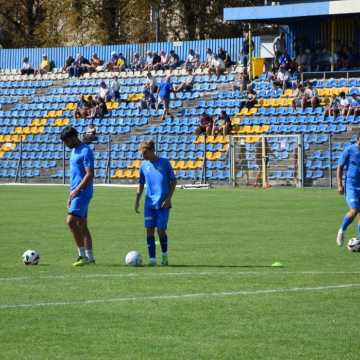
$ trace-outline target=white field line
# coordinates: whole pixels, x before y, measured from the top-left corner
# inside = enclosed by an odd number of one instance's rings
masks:
[[[236,296],[257,295],[300,292],[311,292],[331,290],[355,288],[359,288],[360,284],[341,284],[337,285],[329,285],[314,287],[299,287],[289,288],[267,289],[250,290],[230,291],[206,293],[193,293],[173,295],[131,296],[133,297],[122,297],[103,299],[82,300],[76,301],[67,301],[47,302],[33,303],[11,304],[0,304],[0,310],[23,308],[50,307],[55,306],[81,305],[85,305],[109,303],[130,302],[143,302],[150,301],[173,300],[181,300],[201,298],[212,298]]]
[[[47,279],[56,280],[56,279],[63,280],[68,280],[100,278],[129,278],[134,277],[138,278],[145,277],[160,277],[164,276],[182,277],[220,276],[224,275],[229,276],[253,276],[292,275],[359,275],[360,271],[347,272],[343,271],[334,272],[330,271],[283,271],[280,269],[275,269],[271,271],[218,271],[186,272],[166,272],[152,273],[148,272],[140,273],[141,272],[133,273],[104,273],[82,274],[43,275],[26,276],[14,277],[0,277],[0,282],[9,282],[26,281]]]

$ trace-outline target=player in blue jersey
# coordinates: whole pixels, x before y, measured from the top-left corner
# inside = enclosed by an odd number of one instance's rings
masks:
[[[344,234],[347,228],[357,216],[359,220],[358,229],[358,233],[360,238],[360,168],[360,132],[357,137],[356,143],[346,148],[342,154],[337,167],[337,177],[338,191],[341,195],[345,193],[346,200],[349,210],[345,216],[338,232],[336,241],[339,246],[342,246],[344,242]],[[345,171],[345,186],[343,180],[343,179],[344,169]]]
[[[68,200],[68,214],[66,222],[73,235],[76,244],[78,248],[78,260],[72,265],[79,266],[95,263],[92,247],[92,238],[87,223],[88,207],[93,194],[94,160],[93,153],[89,146],[83,143],[79,140],[77,130],[70,126],[66,126],[61,133],[61,139],[68,148],[72,149],[70,159],[70,192]]]
[[[135,207],[135,212],[139,212],[140,199],[144,189],[145,183],[147,187],[144,209],[144,223],[147,234],[147,241],[149,260],[149,265],[155,267],[156,263],[155,228],[157,228],[162,254],[161,265],[168,265],[168,239],[166,231],[171,205],[171,199],[176,187],[176,179],[170,163],[167,159],[158,157],[155,153],[155,149],[154,142],[152,140],[142,142],[139,149],[144,159],[140,167],[140,173],[139,184],[136,196]]]

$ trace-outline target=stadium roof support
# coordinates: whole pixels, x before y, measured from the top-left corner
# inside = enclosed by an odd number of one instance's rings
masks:
[[[287,22],[292,18],[299,18],[304,17],[340,15],[360,13],[360,0],[337,0],[335,1],[327,1],[286,5],[264,6],[246,7],[224,8],[224,21],[263,21],[265,22],[270,21],[278,21],[285,18]]]

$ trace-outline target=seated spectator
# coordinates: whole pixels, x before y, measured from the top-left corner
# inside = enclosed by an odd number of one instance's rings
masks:
[[[210,116],[205,112],[201,115],[198,129],[197,127],[194,134],[198,136],[202,134],[207,135],[211,135],[213,132],[214,121],[213,120],[211,116]]]
[[[117,66],[117,62],[119,57],[115,51],[113,51],[112,50],[111,55],[109,62],[106,65],[106,70],[109,71],[113,71],[116,66]]]
[[[91,58],[90,61],[89,72],[91,72],[91,73],[95,71],[102,71],[103,69],[103,61],[101,60],[100,59],[96,53],[93,53]]]
[[[245,104],[245,107],[249,109],[253,107],[254,107],[257,102],[257,94],[255,90],[254,90],[252,85],[250,83],[247,88],[247,100]]]
[[[302,84],[303,83],[299,83],[294,91],[292,96],[293,98],[292,102],[292,106],[295,110],[298,107],[303,107],[304,90],[305,90]]]
[[[75,60],[71,55],[69,55],[65,62],[64,66],[62,70],[65,72],[69,72],[70,74],[70,69]]]
[[[170,69],[174,69],[180,66],[180,61],[179,57],[175,52],[174,50],[171,50],[170,53],[169,63],[169,67]]]
[[[170,57],[163,49],[160,53],[160,59],[161,57],[160,65],[161,63],[161,68],[164,69],[164,70],[169,68]]]
[[[211,48],[207,48],[206,53],[206,58],[204,63],[202,64],[201,65],[201,69],[208,68],[209,68],[210,64],[211,64],[214,57],[214,54]]]
[[[155,77],[153,77],[151,72],[148,72],[147,75],[147,79],[146,83],[149,84],[149,88],[150,90],[153,94],[158,92],[158,86],[157,81]]]
[[[126,60],[122,53],[119,53],[117,60],[114,66],[113,67],[113,71],[118,71],[120,72],[125,71],[126,67],[127,67]]]
[[[152,70],[153,70],[157,71],[161,69],[162,66],[161,61],[161,57],[156,53],[158,52],[154,52],[153,55]]]
[[[120,99],[120,94],[121,84],[117,76],[114,76],[110,86],[110,94],[111,98],[117,101],[121,100]]]
[[[149,52],[148,50],[145,62],[144,69],[146,71],[151,71],[153,68],[153,54],[150,50]]]
[[[249,83],[249,76],[245,67],[244,66],[240,72],[239,71],[238,77],[236,82],[233,86],[233,91],[238,90],[239,90],[242,92],[246,90]]]
[[[333,116],[335,117],[339,111],[340,104],[340,100],[337,96],[336,94],[333,94],[330,99],[330,101],[328,105],[325,109],[325,116]]]
[[[86,99],[84,95],[81,95],[80,100],[77,102],[75,111],[74,112],[74,116],[76,119],[88,117],[91,115],[91,105]]]
[[[101,100],[107,101],[111,100],[111,97],[110,90],[104,81],[103,80],[100,84],[98,95],[98,98],[103,99]]]
[[[90,61],[80,54],[78,54],[75,60],[72,64],[69,69],[69,73],[70,77],[75,76],[75,77],[79,77],[86,72],[88,72],[90,65]]]
[[[339,97],[339,106],[340,114],[344,116],[346,116],[348,113],[350,105],[350,102],[345,93],[346,92],[340,92]]]
[[[43,54],[41,63],[40,64],[39,69],[39,73],[42,75],[48,73],[50,70],[51,72],[51,67],[50,62],[46,54]]]
[[[150,90],[150,88],[149,84],[145,84],[143,93],[144,97],[140,102],[138,107],[141,109],[155,109],[156,101],[156,100],[153,94]]]
[[[331,55],[329,51],[325,48],[324,47],[321,51],[320,55],[319,53],[318,64],[318,71],[330,71],[331,67]]]
[[[185,62],[185,66],[186,68],[190,68],[195,69],[199,67],[200,65],[199,55],[195,53],[193,49],[190,49],[187,57]]]
[[[217,78],[219,78],[221,74],[223,74],[225,70],[225,65],[223,60],[216,55],[215,55],[208,69],[208,73],[210,78],[213,73],[217,75]]]
[[[92,143],[92,142],[97,140],[96,131],[96,127],[92,124],[90,124],[86,130],[86,133],[82,135],[81,140],[83,143],[88,144]]]
[[[34,68],[33,70],[32,66],[29,61],[28,57],[26,57],[23,59],[23,63],[21,69],[21,74],[24,75],[29,75],[34,74]]]
[[[349,100],[349,109],[347,115],[347,116],[351,115],[355,115],[356,116],[360,114],[360,101],[357,95],[355,94],[353,94]]]
[[[231,133],[232,129],[232,125],[230,117],[227,114],[225,110],[222,110],[218,118],[218,122],[217,120],[218,125],[217,127],[217,124],[214,124],[212,132],[213,137],[214,136],[220,133],[221,134],[224,136],[228,135]]]
[[[132,60],[131,67],[132,71],[142,71],[144,67],[144,63],[143,59],[140,55],[139,53],[135,53]]]
[[[162,104],[164,109],[164,111],[161,117],[161,121],[163,121],[166,115],[173,117],[171,113],[169,108],[170,102],[170,95],[173,90],[174,92],[173,87],[171,81],[171,77],[167,76],[165,80],[165,82],[160,83],[158,90],[158,100],[157,109],[158,109],[160,104]]]
[[[290,73],[286,70],[286,66],[282,65],[281,65],[275,79],[273,81],[273,86],[280,87],[284,90],[289,87]]]
[[[304,108],[310,106],[314,109],[315,108],[319,105],[320,101],[318,97],[318,94],[316,89],[314,89],[311,82],[308,82],[306,88],[305,86],[302,102],[302,108]]]
[[[227,51],[226,52],[223,48],[219,48],[218,53],[219,54],[217,54],[220,59],[223,60],[226,69],[230,68],[236,63],[232,62],[232,61],[230,56]]]
[[[95,108],[95,112],[94,116],[97,117],[102,118],[109,113],[107,107],[105,99],[101,98],[102,97],[97,97],[97,104]]]
[[[191,67],[187,69],[188,75],[182,83],[178,86],[174,88],[174,91],[177,92],[184,90],[185,91],[192,91],[193,87],[194,81],[193,71]]]

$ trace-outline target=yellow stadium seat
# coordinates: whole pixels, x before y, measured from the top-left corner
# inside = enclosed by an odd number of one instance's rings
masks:
[[[185,161],[181,160],[177,162],[175,168],[176,169],[185,169]]]
[[[291,97],[293,96],[293,92],[292,89],[286,89],[284,93],[283,94],[284,97]]]
[[[248,115],[250,116],[254,115],[257,111],[257,108],[254,107],[252,108],[248,111]]]
[[[76,106],[75,103],[67,103],[65,108],[67,109],[65,110],[69,110],[71,111],[75,110]]]
[[[69,125],[70,121],[68,118],[64,118],[62,121],[62,126],[64,126]]]
[[[40,124],[40,119],[36,118],[34,119],[33,120],[31,125],[34,126],[39,126]]]
[[[204,137],[205,136],[202,135],[198,136],[196,140],[194,142],[195,144],[204,143]]]
[[[241,123],[241,119],[237,117],[235,117],[231,119],[232,124],[235,125],[239,125]]]
[[[11,140],[11,135],[10,134],[6,134],[5,136],[4,134],[4,142],[10,142]]]
[[[0,143],[4,142],[4,135],[0,135]]]
[[[141,164],[141,160],[135,160],[130,164],[129,168],[134,168],[139,169]]]
[[[185,168],[188,169],[193,169],[197,168],[196,163],[196,162],[192,160],[188,160],[185,164]]]
[[[21,127],[16,127],[14,131],[15,134],[22,134],[23,132],[23,128]]]
[[[170,165],[171,163],[172,168],[174,168],[176,164],[176,161],[174,160],[170,160]]]
[[[2,158],[5,154],[5,152],[4,151],[0,151],[0,158]]]
[[[12,136],[11,134],[10,140],[14,142],[20,142],[20,135],[14,134]]]

